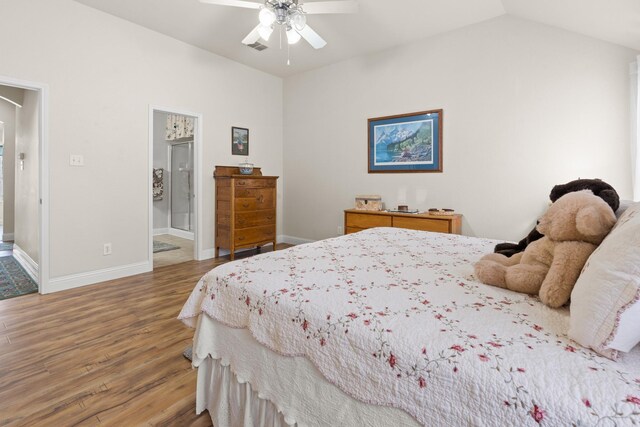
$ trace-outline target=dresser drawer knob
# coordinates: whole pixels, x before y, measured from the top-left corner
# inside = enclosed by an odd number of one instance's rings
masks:
[[[245,239],[245,237],[243,236],[241,236],[237,239],[241,241]]]
[[[248,208],[250,205],[250,203],[246,202],[241,205],[245,208]]]
[[[246,184],[246,182],[244,181],[238,181],[238,185],[241,186],[247,185]]]

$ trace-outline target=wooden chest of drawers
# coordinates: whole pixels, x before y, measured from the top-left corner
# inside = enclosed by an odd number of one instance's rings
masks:
[[[277,176],[262,176],[259,168],[254,168],[253,175],[240,175],[238,167],[222,166],[217,166],[214,172],[216,195],[215,212],[216,216],[215,235],[215,256],[219,257],[219,248],[229,249],[230,253],[230,259],[233,260],[235,250],[240,248],[255,247],[259,248],[265,244],[272,243],[275,251],[276,237],[276,209],[277,197],[276,188]]]
[[[424,214],[411,214],[395,213],[380,211],[366,211],[350,209],[345,211],[345,234],[356,232],[366,229],[376,227],[395,227],[435,232],[461,234],[461,221],[462,215],[456,214],[443,216]]]

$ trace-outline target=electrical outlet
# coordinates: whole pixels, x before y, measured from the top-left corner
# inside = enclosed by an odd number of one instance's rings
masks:
[[[343,234],[344,230],[343,231],[343,226],[339,225],[341,226],[337,226],[337,233],[339,234]]]
[[[112,253],[112,244],[110,243],[105,243],[103,249],[103,255],[111,255]]]
[[[73,166],[84,166],[84,160],[83,155],[72,155],[74,154],[70,155],[70,165]]]

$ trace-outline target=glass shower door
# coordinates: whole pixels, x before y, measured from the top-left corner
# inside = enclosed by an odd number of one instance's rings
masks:
[[[187,142],[172,145],[171,152],[171,228],[178,229],[189,232],[193,231],[193,158],[193,142]]]

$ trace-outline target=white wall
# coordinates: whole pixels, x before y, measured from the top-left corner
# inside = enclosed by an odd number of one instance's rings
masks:
[[[9,86],[0,85],[0,96],[22,107],[24,95],[24,90],[20,88]]]
[[[5,240],[13,240],[14,236],[14,199],[15,183],[14,179],[15,169],[15,138],[16,106],[8,102],[0,100],[0,121],[4,121],[4,150],[2,160],[3,188],[3,234],[0,239]]]
[[[15,211],[14,236],[15,244],[21,248],[32,260],[38,263],[39,257],[39,128],[39,95],[36,91],[24,90],[23,107],[16,109],[16,127],[14,164],[15,172]],[[20,153],[24,153],[23,168],[20,167],[21,160],[17,158]]]
[[[343,225],[343,209],[353,207],[356,194],[381,194],[388,207],[405,198],[411,208],[448,207],[464,213],[463,234],[516,240],[526,235],[545,208],[552,185],[581,177],[600,177],[613,185],[624,199],[631,196],[629,157],[629,64],[638,52],[557,29],[506,16],[392,50],[346,61],[285,79],[284,93],[285,131],[285,234],[301,238],[316,239],[337,235],[337,227]],[[435,109],[444,108],[444,173],[367,174],[367,118]]]
[[[153,150],[153,168],[164,168],[164,174],[163,178],[164,186],[164,195],[162,200],[157,201],[153,200],[153,226],[154,230],[169,228],[169,202],[170,180],[170,174],[168,170],[168,144],[165,139],[166,133],[166,120],[167,114],[163,112],[155,111],[153,121],[154,119],[153,127],[154,131],[153,140],[154,145]]]
[[[3,24],[0,28],[0,75],[47,84],[49,88],[50,205],[50,272],[52,278],[148,262],[149,214],[148,210],[149,186],[148,114],[150,105],[173,107],[203,114],[203,167],[201,179],[203,184],[203,248],[213,248],[214,226],[213,169],[216,164],[237,164],[238,160],[231,155],[230,128],[234,125],[244,125],[252,130],[251,160],[267,174],[282,175],[282,80],[69,0],[2,0]],[[85,167],[70,167],[69,154],[83,154]],[[112,242],[113,255],[103,256],[103,245]],[[277,222],[281,230],[282,216],[281,211]]]

